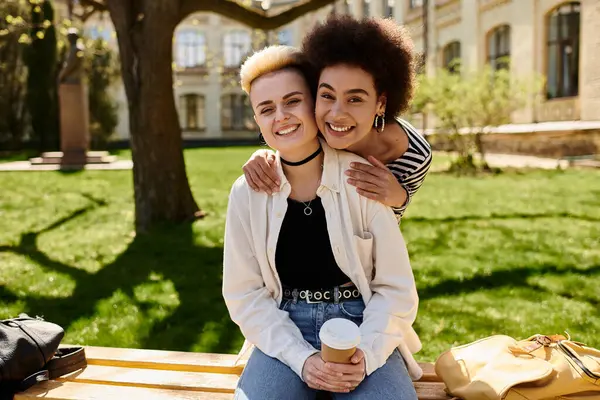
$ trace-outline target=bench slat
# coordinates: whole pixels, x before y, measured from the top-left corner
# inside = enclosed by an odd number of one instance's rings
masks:
[[[213,399],[218,400],[231,399],[240,375],[243,370],[243,365],[235,365],[237,355],[197,353],[157,350],[113,348],[86,346],[85,350],[88,361],[87,368],[54,381],[41,383],[14,398],[18,400],[27,400],[34,398],[43,397],[47,400],[87,400],[109,398],[125,398],[129,400],[146,399]],[[448,400],[452,398],[444,392],[444,385],[436,374],[432,363],[419,363],[424,373],[420,381],[414,383],[418,396],[420,400]]]
[[[435,372],[434,364],[430,363],[419,363],[419,364],[423,371],[423,375],[419,381],[420,382],[441,382],[441,379]]]
[[[120,348],[110,348],[90,346],[85,347],[86,356],[89,365],[98,365],[122,367],[149,369],[220,373],[231,374],[241,374],[243,367],[242,365],[234,365],[238,355],[224,354],[196,353],[159,350],[134,349]]]
[[[210,372],[214,373],[239,374],[243,371],[243,365],[234,365],[238,355],[224,354],[196,353],[159,350],[113,348],[85,346],[86,356],[90,365],[99,365],[138,368],[198,372]],[[424,374],[420,382],[441,382],[440,378],[435,374],[434,367],[432,363],[419,363]]]
[[[453,397],[447,395],[444,389],[445,385],[440,382],[414,382],[414,384],[419,400],[449,400]]]
[[[214,393],[193,391],[173,390],[156,389],[133,387],[78,383],[74,382],[47,381],[37,384],[24,393],[17,394],[14,400],[30,400],[36,398],[42,398],[45,400],[91,400],[112,399],[143,400],[232,400],[232,394],[228,393]]]
[[[88,365],[86,369],[55,379],[60,381],[137,387],[157,388],[162,389],[230,393],[234,392],[239,376],[234,374],[223,374],[180,371],[160,370],[129,368],[92,365]]]
[[[85,371],[91,371],[85,376],[82,372],[78,372],[56,381],[44,382],[37,385],[25,392],[16,396],[14,400],[29,400],[33,398],[44,398],[48,400],[86,400],[110,398],[125,398],[129,400],[146,399],[152,400],[165,399],[183,399],[194,398],[199,400],[210,399],[220,400],[231,399],[237,380],[237,376],[229,374],[229,382],[220,381],[217,374],[217,382],[198,381],[194,383],[189,381],[193,376],[201,373],[143,370],[139,370],[115,367],[99,367],[89,366]],[[450,400],[445,392],[443,383],[429,382],[414,382],[419,400]],[[169,382],[169,379],[163,379],[154,374],[166,374],[177,380]],[[111,384],[101,384],[105,378]],[[154,378],[158,378],[158,382],[149,382]]]
[[[90,365],[85,369],[58,379],[57,380],[85,383],[122,385],[138,387],[161,388],[165,389],[233,393],[237,384],[239,377],[234,374],[201,373],[182,371],[157,370]],[[418,381],[414,383],[418,391],[432,399],[446,399],[443,383]]]

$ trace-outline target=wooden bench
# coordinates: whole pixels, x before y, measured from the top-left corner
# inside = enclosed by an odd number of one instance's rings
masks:
[[[15,400],[29,400],[33,398],[43,398],[47,400],[79,400],[118,399],[135,400],[192,399],[203,400],[207,399],[220,400],[231,399],[243,367],[235,364],[236,356],[232,355],[115,348],[95,347],[85,347],[88,366],[84,369],[54,380],[40,383],[28,390],[15,396]],[[444,385],[435,374],[432,364],[423,363],[424,377],[414,385],[421,400],[444,400],[451,399],[444,393]]]

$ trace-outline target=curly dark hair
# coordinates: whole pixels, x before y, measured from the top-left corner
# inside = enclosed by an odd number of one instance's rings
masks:
[[[318,24],[305,36],[302,45],[302,50],[308,58],[315,66],[319,74],[326,67],[343,64],[359,67],[372,75],[378,95],[383,93],[387,95],[386,114],[386,120],[390,121],[397,115],[408,109],[412,98],[415,85],[415,72],[416,62],[413,53],[413,43],[406,29],[389,19],[375,18],[359,20],[347,15],[330,15],[326,21]]]

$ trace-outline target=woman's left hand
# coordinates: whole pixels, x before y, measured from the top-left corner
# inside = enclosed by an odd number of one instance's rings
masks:
[[[346,170],[346,175],[349,176],[348,183],[356,187],[359,194],[363,196],[380,202],[385,205],[395,207],[400,207],[405,204],[408,196],[407,192],[388,168],[381,161],[370,155],[367,160],[374,165],[355,162],[351,163],[351,169]]]
[[[366,367],[363,350],[357,349],[351,360],[352,364],[343,364],[328,362],[326,363],[326,367],[329,372],[333,374],[338,373],[344,374],[339,379],[351,384],[351,390],[355,389],[364,379],[366,375]]]

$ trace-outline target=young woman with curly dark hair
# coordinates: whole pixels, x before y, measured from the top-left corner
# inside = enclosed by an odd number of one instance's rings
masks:
[[[412,355],[422,347],[413,325],[418,309],[418,296],[406,246],[394,215],[389,207],[359,195],[346,180],[344,172],[352,163],[364,160],[353,153],[332,149],[319,135],[314,116],[314,96],[309,83],[313,79],[303,54],[297,49],[286,46],[270,46],[254,54],[240,67],[240,84],[249,97],[256,120],[265,141],[276,153],[275,167],[282,182],[280,191],[272,195],[252,190],[244,175],[234,183],[229,198],[224,239],[223,296],[232,319],[240,328],[250,346],[245,346],[241,356],[249,356],[234,396],[238,400],[316,399],[318,391],[331,392],[333,399],[418,400],[411,378],[419,379],[423,372]],[[333,319],[343,324],[343,330],[331,333],[345,346],[357,348],[347,363],[335,363],[320,353],[326,323]],[[350,330],[359,331],[355,336],[345,336]]]
[[[405,29],[390,19],[371,19],[357,20],[349,16],[333,15],[308,33],[303,42],[302,50],[320,74],[317,91],[315,116],[319,130],[331,147],[350,151],[368,160],[372,164],[356,163],[347,171],[348,181],[362,195],[392,207],[398,218],[402,216],[412,197],[420,187],[428,172],[431,162],[431,148],[424,138],[407,122],[397,117],[409,108],[415,84],[415,65],[412,42]],[[273,152],[259,149],[242,168],[252,189],[271,193],[278,191],[279,183],[273,165]]]

